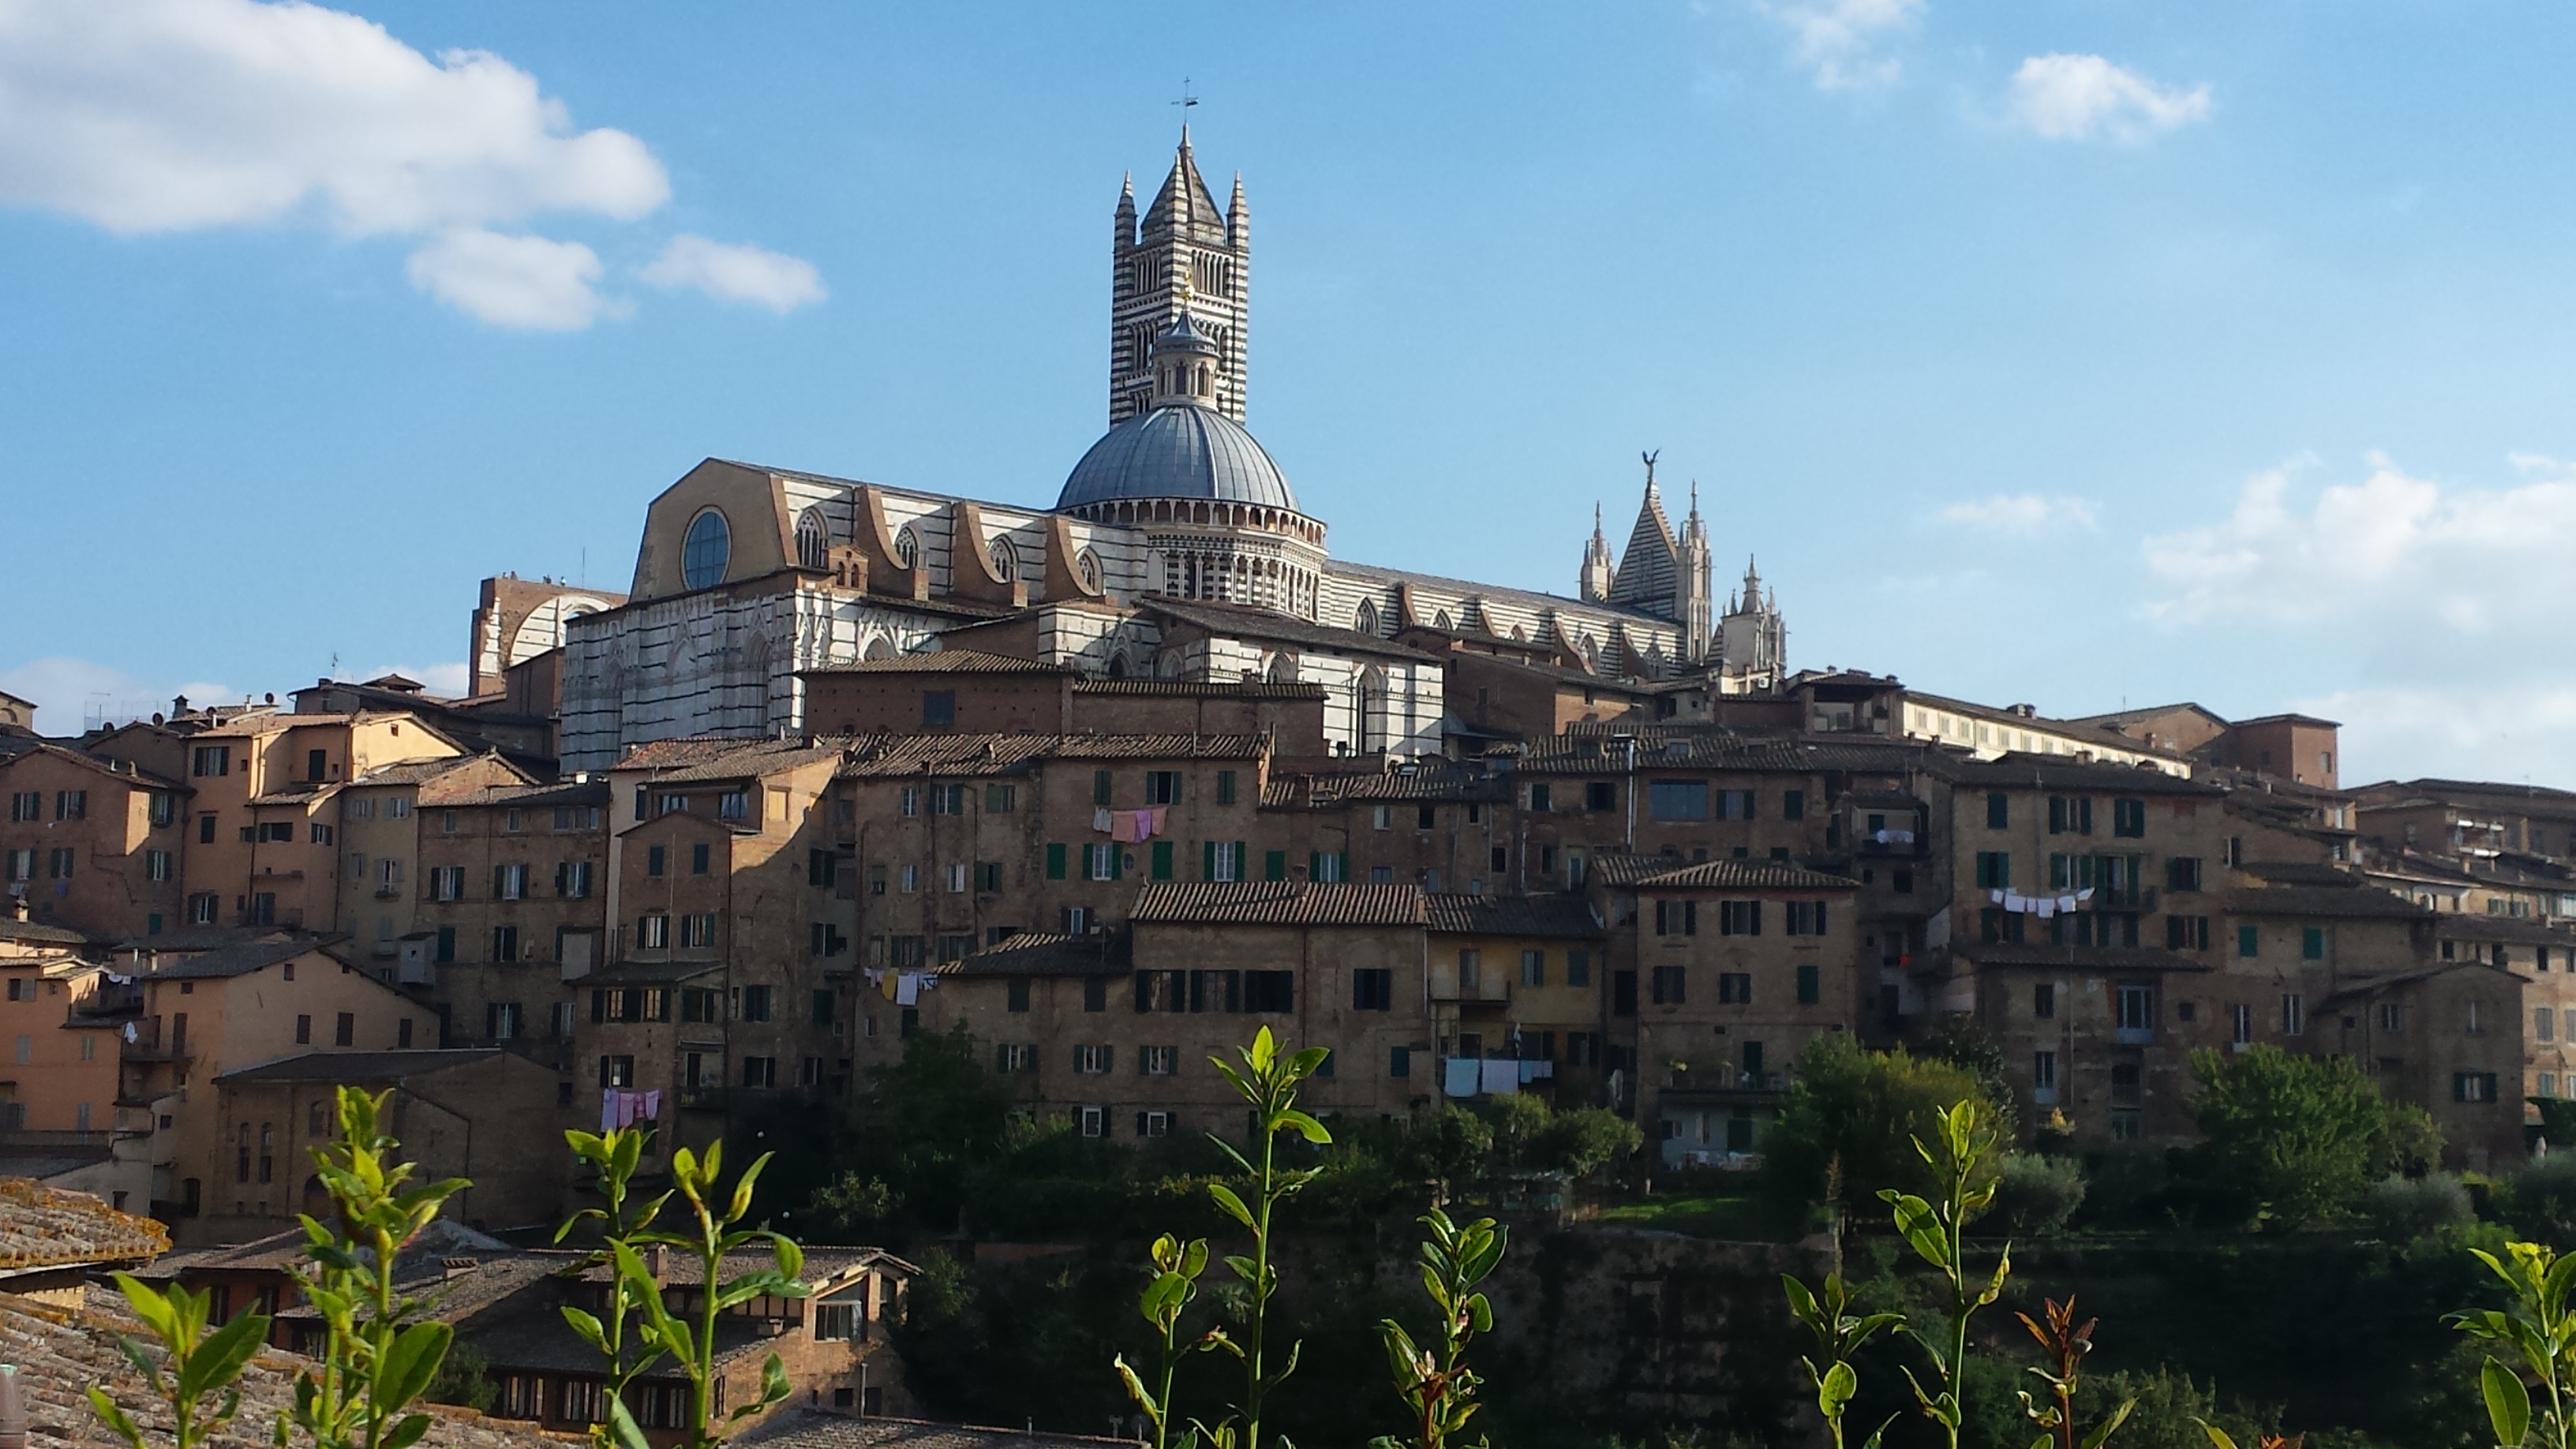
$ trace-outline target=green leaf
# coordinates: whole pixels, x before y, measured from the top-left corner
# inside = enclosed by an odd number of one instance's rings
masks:
[[[247,1312],[233,1319],[205,1340],[181,1367],[178,1376],[180,1393],[187,1398],[197,1399],[233,1383],[265,1340],[270,1324],[268,1317]]]
[[[380,1413],[410,1405],[425,1392],[446,1356],[453,1334],[453,1326],[439,1321],[413,1324],[401,1330],[373,1375],[373,1405]]]
[[[2128,1418],[2135,1408],[2138,1400],[2133,1396],[2120,1404],[2107,1419],[2082,1441],[2080,1449],[2100,1449],[2110,1437]]]
[[[1814,1294],[1797,1276],[1785,1274],[1782,1276],[1783,1290],[1793,1315],[1799,1322],[1822,1337],[1828,1336],[1823,1313]]]
[[[1208,1187],[1211,1196],[1217,1205],[1247,1228],[1257,1230],[1256,1220],[1241,1198],[1229,1187],[1219,1182],[1209,1182]]]
[[[611,1396],[609,1402],[609,1432],[611,1440],[618,1449],[654,1449],[621,1396]]]
[[[2214,1449],[2238,1449],[2231,1436],[2217,1426],[2195,1417],[2192,1422],[2200,1427]]]
[[[1279,1124],[1281,1128],[1295,1131],[1308,1143],[1320,1145],[1329,1144],[1332,1140],[1330,1132],[1316,1119],[1303,1111],[1291,1110],[1280,1115]]]
[[[1820,1411],[1830,1420],[1838,1420],[1857,1391],[1857,1376],[1850,1363],[1837,1361],[1826,1372],[1818,1387],[1818,1403]]]
[[[2528,1390],[2517,1375],[2495,1358],[2487,1358],[2481,1369],[2481,1389],[2490,1420],[2499,1444],[2507,1449],[2519,1449],[2528,1434],[2531,1406]]]
[[[93,1386],[86,1389],[86,1395],[95,1413],[109,1428],[134,1449],[142,1449],[143,1442],[140,1429],[129,1415],[100,1387]]]
[[[409,1449],[426,1435],[433,1422],[428,1415],[415,1413],[407,1416],[397,1423],[382,1442],[381,1449]]]

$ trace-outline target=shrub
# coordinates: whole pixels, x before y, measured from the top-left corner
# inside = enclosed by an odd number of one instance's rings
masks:
[[[2086,1184],[2080,1165],[2071,1159],[2010,1152],[2002,1158],[1994,1203],[1980,1226],[1984,1231],[2022,1237],[2059,1232],[2086,1198]]]
[[[1839,1198],[1844,1205],[1869,1204],[1883,1188],[1923,1195],[1934,1188],[1933,1173],[1915,1149],[1914,1140],[1938,1141],[1940,1113],[1971,1099],[1992,1112],[1972,1073],[1951,1063],[1913,1057],[1902,1050],[1874,1053],[1843,1033],[1816,1037],[1800,1058],[1779,1118],[1763,1138],[1762,1190],[1775,1213],[1788,1220],[1827,1200],[1832,1172],[1840,1171]],[[1993,1179],[1994,1163],[1979,1162],[1970,1174],[1980,1188]]]
[[[2522,1237],[2564,1248],[2576,1245],[2576,1151],[2554,1151],[2501,1180],[2492,1200],[2496,1214]]]
[[[2205,1141],[2195,1154],[2207,1180],[2248,1190],[2279,1226],[2305,1226],[2336,1218],[2359,1207],[2363,1191],[2376,1176],[2426,1165],[2439,1151],[2439,1136],[2423,1109],[2392,1103],[2346,1058],[2297,1056],[2266,1045],[2232,1057],[2205,1049],[2194,1054],[2193,1070],[2201,1085],[2192,1105]]]
[[[2384,1236],[2400,1241],[2410,1241],[2448,1224],[2470,1221],[2474,1215],[2469,1192],[2456,1174],[2434,1173],[2416,1179],[2393,1174],[2370,1185],[2364,1196],[2364,1212]]]

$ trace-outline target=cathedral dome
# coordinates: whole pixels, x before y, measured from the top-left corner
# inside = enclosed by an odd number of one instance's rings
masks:
[[[1203,499],[1297,510],[1297,502],[1283,474],[1262,447],[1243,427],[1210,407],[1170,400],[1116,425],[1090,449],[1071,471],[1056,505],[1059,510],[1118,500],[1157,498]]]

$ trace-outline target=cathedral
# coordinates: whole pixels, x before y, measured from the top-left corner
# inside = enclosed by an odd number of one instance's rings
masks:
[[[1444,700],[1444,655],[1471,649],[1608,681],[1698,687],[1715,694],[1768,694],[1785,676],[1785,633],[1775,597],[1750,569],[1721,614],[1695,484],[1684,524],[1672,527],[1649,454],[1638,520],[1615,561],[1597,518],[1572,597],[1333,559],[1326,522],[1303,511],[1285,471],[1248,429],[1250,231],[1241,177],[1221,208],[1206,184],[1185,129],[1169,173],[1140,219],[1130,182],[1116,202],[1111,253],[1107,430],[1072,466],[1049,507],[936,494],[891,485],[709,458],[651,502],[629,593],[546,602],[477,617],[477,677],[559,648],[563,767],[605,769],[636,743],[687,736],[775,737],[804,727],[804,673],[871,659],[963,649],[1068,667],[1092,678],[1322,689],[1331,748],[1357,758],[1442,754],[1461,728]],[[994,479],[993,495],[1026,494],[1014,479]]]

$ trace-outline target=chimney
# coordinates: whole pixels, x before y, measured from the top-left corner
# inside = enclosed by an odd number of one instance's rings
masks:
[[[0,1365],[0,1449],[28,1449],[30,1427],[20,1382],[21,1370],[16,1364]]]
[[[29,920],[29,903],[25,895],[13,893],[8,898],[8,908],[9,919],[20,922]]]
[[[645,1256],[645,1263],[656,1285],[667,1285],[667,1246],[655,1243],[649,1247]]]

